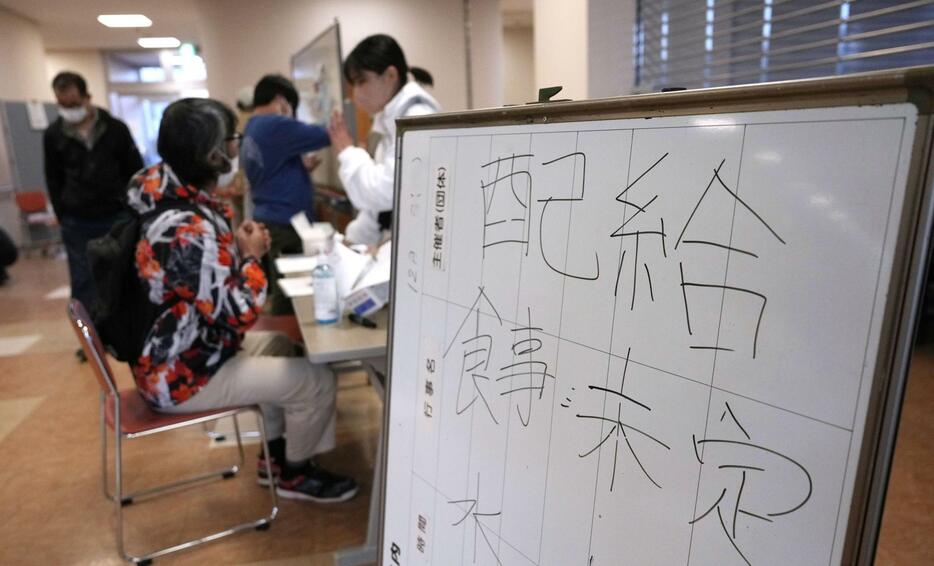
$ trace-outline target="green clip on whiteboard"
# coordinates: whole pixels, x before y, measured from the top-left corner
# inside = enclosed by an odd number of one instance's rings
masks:
[[[397,179],[387,449],[380,564],[541,566],[843,564],[872,562],[930,230],[931,103],[934,68],[847,77],[441,115],[400,121]]]

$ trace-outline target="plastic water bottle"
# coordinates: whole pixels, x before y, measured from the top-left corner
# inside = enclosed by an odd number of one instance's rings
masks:
[[[312,281],[314,292],[314,303],[315,319],[317,324],[332,324],[338,321],[340,312],[336,276],[329,263],[327,255],[323,253],[318,255],[318,264],[312,271]]]

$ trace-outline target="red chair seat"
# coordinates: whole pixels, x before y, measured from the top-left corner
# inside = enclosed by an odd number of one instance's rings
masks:
[[[181,423],[237,409],[237,407],[217,409],[194,413],[169,414],[157,412],[151,408],[135,389],[120,391],[121,429],[122,434],[136,434],[167,426]],[[113,396],[108,396],[105,411],[106,424],[113,430],[114,424],[114,400]]]
[[[40,190],[34,191],[19,192],[15,193],[15,201],[19,209],[25,214],[43,212],[47,212],[47,200],[44,192]]]
[[[261,315],[250,329],[258,331],[276,331],[284,333],[293,341],[300,344],[303,340],[298,322],[295,315]]]

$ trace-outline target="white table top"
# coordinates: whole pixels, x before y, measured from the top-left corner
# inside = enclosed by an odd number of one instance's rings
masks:
[[[388,326],[389,322],[387,308],[370,317],[377,324],[377,328],[367,328],[351,322],[344,315],[337,323],[326,325],[315,324],[313,313],[313,296],[293,298],[293,304],[309,360],[315,363],[328,363],[379,358],[386,356]]]

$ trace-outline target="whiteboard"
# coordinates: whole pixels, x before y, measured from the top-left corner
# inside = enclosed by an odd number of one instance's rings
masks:
[[[484,565],[840,564],[886,310],[918,116],[912,104],[888,105],[404,131],[399,177],[382,564]]]

